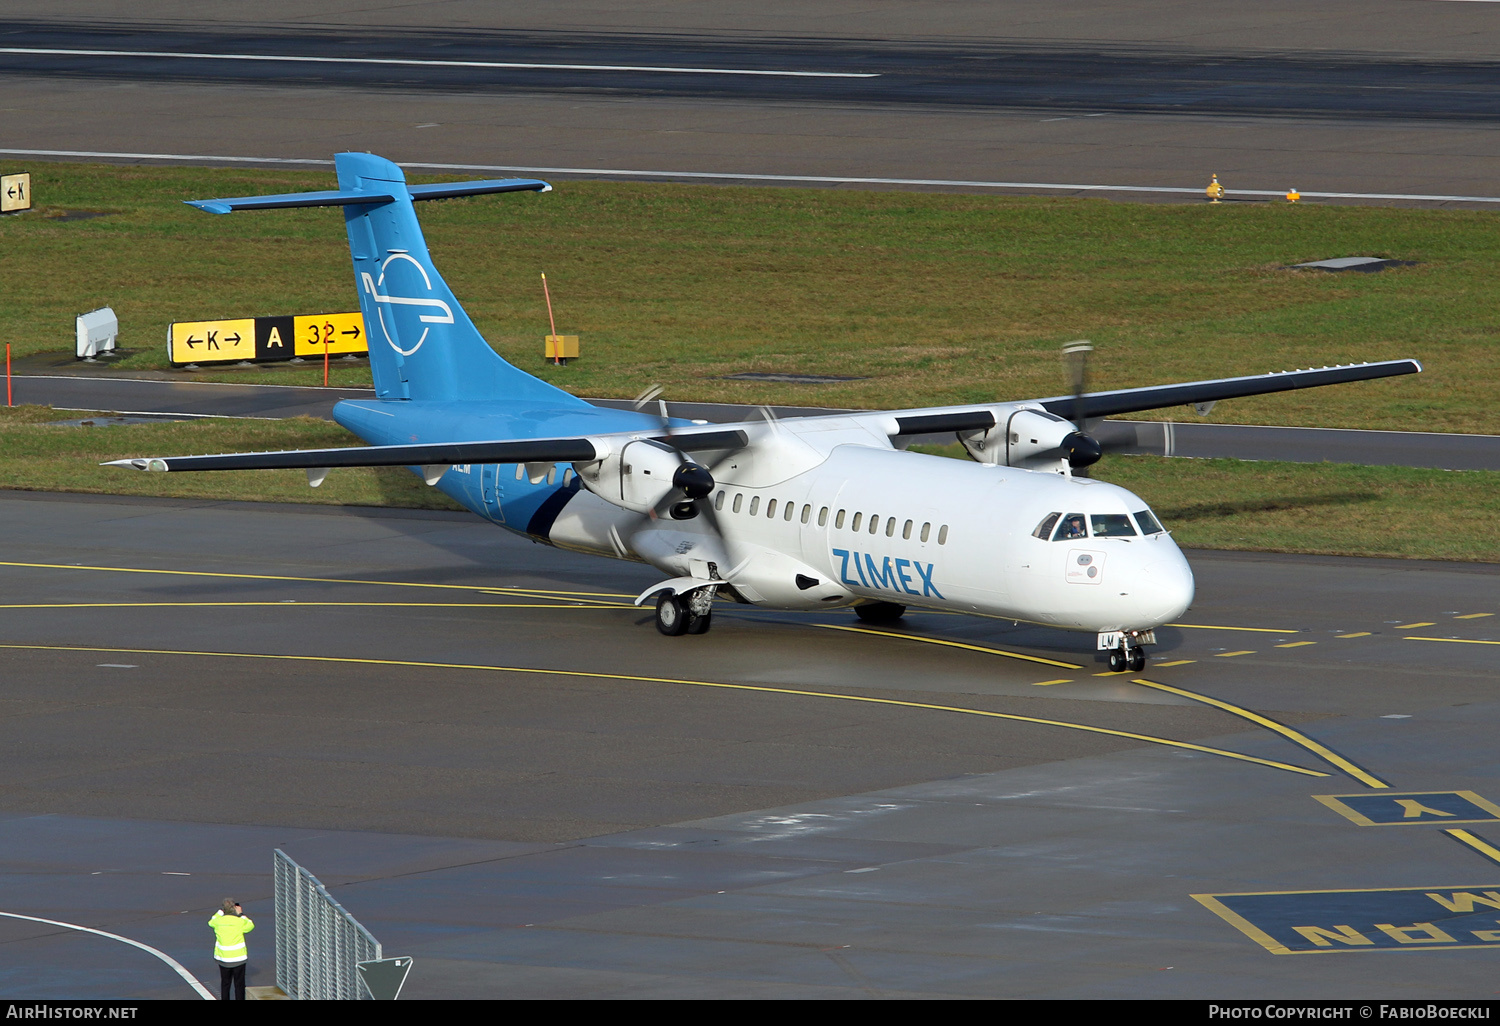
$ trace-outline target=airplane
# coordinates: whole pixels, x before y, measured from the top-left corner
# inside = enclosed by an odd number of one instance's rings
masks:
[[[561,549],[647,563],[667,576],[637,596],[636,605],[654,602],[656,628],[667,637],[708,632],[716,598],[784,611],[850,608],[866,624],[892,623],[911,606],[981,615],[1093,634],[1112,670],[1142,670],[1156,628],[1180,618],[1193,601],[1195,584],[1188,561],[1145,501],[1123,488],[1083,475],[1103,453],[1087,419],[1419,372],[1416,360],[1397,360],[1089,393],[1017,401],[813,416],[713,424],[667,416],[667,407],[599,408],[501,359],[476,329],[428,256],[414,202],[516,191],[550,191],[550,184],[527,178],[410,186],[397,164],[371,153],[336,154],[336,191],[185,201],[210,213],[316,206],[343,207],[361,311],[371,337],[369,357],[376,399],[339,401],[333,418],[369,445],[315,450],[123,459],[105,464],[159,472],[300,467],[317,488],[332,468],[404,466],[492,524]],[[972,462],[907,451],[912,437],[952,432]]]

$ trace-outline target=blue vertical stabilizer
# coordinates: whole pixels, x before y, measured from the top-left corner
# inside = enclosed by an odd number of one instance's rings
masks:
[[[399,166],[385,158],[365,153],[339,153],[335,158],[339,187],[337,191],[196,201],[190,204],[208,212],[314,206],[343,206],[358,296],[366,328],[372,373],[377,394],[384,399],[443,400],[512,400],[562,407],[581,407],[589,404],[507,363],[484,340],[433,265],[414,211],[413,201],[509,191],[546,191],[545,182],[519,179],[409,187]]]

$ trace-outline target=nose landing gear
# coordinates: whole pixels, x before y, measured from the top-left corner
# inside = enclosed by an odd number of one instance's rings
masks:
[[[1099,634],[1099,648],[1109,650],[1109,669],[1114,672],[1140,672],[1145,668],[1146,660],[1145,645],[1155,643],[1154,631],[1131,632],[1109,632]]]

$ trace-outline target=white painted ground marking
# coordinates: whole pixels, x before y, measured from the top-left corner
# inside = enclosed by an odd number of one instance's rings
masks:
[[[1203,196],[1202,187],[1181,187],[900,178],[796,175],[628,169],[537,167],[420,162],[400,162],[399,166],[410,169],[442,171],[493,171],[529,174],[561,174],[595,177],[655,178],[826,184],[922,186],[1034,191],[1107,192]],[[334,162],[328,159],[41,149],[0,148],[0,155],[31,157],[59,157],[136,160],[197,161],[216,163],[315,166],[331,166]],[[1500,204],[1500,196],[1332,192],[1302,191],[1301,196],[1311,198],[1489,203]],[[1231,189],[1228,196],[1283,197],[1284,190]]]
[[[791,70],[693,68],[686,67],[471,61],[248,54],[9,47],[0,47],[0,53],[37,56],[90,57],[123,57],[233,61],[456,68],[668,73],[673,74],[734,75],[772,77],[863,79],[881,77],[876,73],[830,72]]]
[[[115,934],[85,926],[7,912],[0,912],[0,916],[35,922],[93,934],[125,943],[150,953],[169,965],[205,1000],[214,1000],[213,994],[183,966],[169,955],[149,945]]]

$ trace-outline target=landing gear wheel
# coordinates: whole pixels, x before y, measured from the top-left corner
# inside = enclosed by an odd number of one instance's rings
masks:
[[[712,612],[699,615],[689,615],[686,633],[690,635],[701,635],[707,633],[711,626]]]
[[[1130,650],[1127,661],[1129,671],[1135,673],[1141,672],[1144,668],[1146,663],[1146,655],[1144,649],[1138,647]]]
[[[854,610],[859,620],[863,623],[881,625],[892,624],[899,620],[906,611],[907,607],[901,604],[885,602],[872,602],[855,606]]]
[[[1114,649],[1110,651],[1109,660],[1109,667],[1111,672],[1124,672],[1127,667],[1127,657],[1123,649]]]
[[[684,635],[690,628],[690,617],[681,599],[668,592],[663,592],[658,597],[656,609],[656,626],[661,634],[672,637]]]

